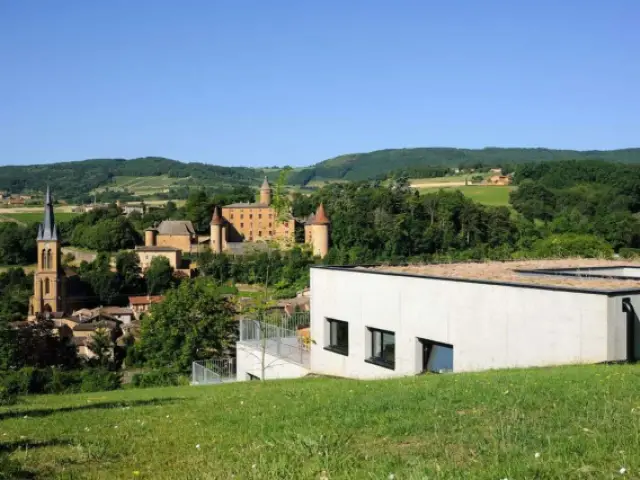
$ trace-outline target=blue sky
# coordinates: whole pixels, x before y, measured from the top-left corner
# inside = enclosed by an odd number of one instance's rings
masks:
[[[640,146],[640,0],[517,0],[417,1],[389,0],[310,1],[260,0],[122,0],[98,1],[0,0],[0,164],[37,163],[111,157],[129,158],[150,155],[227,165],[307,165],[339,154],[400,147],[443,146],[478,148],[486,146],[533,146],[580,149],[607,149]]]

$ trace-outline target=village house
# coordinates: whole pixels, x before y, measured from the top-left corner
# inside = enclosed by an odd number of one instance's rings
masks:
[[[136,320],[139,320],[141,315],[149,311],[150,306],[154,304],[162,302],[165,297],[158,295],[141,295],[137,296],[128,296],[129,303],[129,307],[132,311]]]

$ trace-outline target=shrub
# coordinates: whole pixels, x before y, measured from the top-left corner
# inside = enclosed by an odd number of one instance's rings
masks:
[[[79,389],[83,392],[90,392],[114,390],[121,388],[122,380],[120,372],[112,372],[104,369],[96,368],[82,371],[82,382]]]
[[[635,259],[640,258],[640,249],[636,248],[630,248],[626,247],[620,249],[619,252],[620,257],[626,259]]]
[[[12,405],[16,403],[17,399],[17,395],[9,391],[6,387],[2,386],[0,386],[0,405]]]
[[[595,258],[611,258],[613,255],[613,247],[603,239],[592,235],[581,235],[568,233],[566,234],[552,235],[546,238],[536,241],[532,252],[535,257],[542,258],[567,258],[572,257]]]
[[[165,369],[161,369],[148,372],[135,374],[132,378],[132,385],[137,388],[142,388],[166,386],[173,386],[186,385],[189,383],[188,378],[176,371]]]
[[[51,380],[47,386],[46,393],[76,393],[81,391],[80,387],[82,383],[82,371],[64,371],[54,368],[52,370]]]

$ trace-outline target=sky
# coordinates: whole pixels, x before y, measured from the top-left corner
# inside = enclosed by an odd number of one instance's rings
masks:
[[[341,154],[383,149],[440,146],[479,148],[488,146],[586,149],[640,148],[640,0],[347,0],[120,0],[100,1],[0,0],[0,164],[27,164],[99,158],[127,158],[157,156],[231,166],[308,165]]]

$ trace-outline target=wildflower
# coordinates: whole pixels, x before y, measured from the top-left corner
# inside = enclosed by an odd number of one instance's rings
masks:
[[[394,480],[395,478],[395,474],[391,473],[390,473],[388,477],[388,480]]]
[[[118,429],[118,425],[116,425],[115,424],[114,429]]]
[[[169,418],[171,416],[167,415],[166,414],[166,418]]]
[[[200,449],[200,444],[197,444],[196,447],[196,449]]]
[[[622,475],[624,475],[627,471],[625,467],[621,467],[623,468],[620,468],[619,473]]]
[[[27,419],[28,417],[28,415],[26,415],[22,418]]]
[[[136,470],[137,471],[133,471],[133,476],[138,477],[136,476],[140,476],[140,471]]]
[[[536,459],[540,458],[541,454],[538,452],[536,452],[534,456]]]
[[[85,427],[84,429],[87,433],[88,431],[89,433],[90,429],[89,427]]]
[[[252,467],[251,467],[254,471],[257,467],[257,465],[256,464],[252,464]]]

